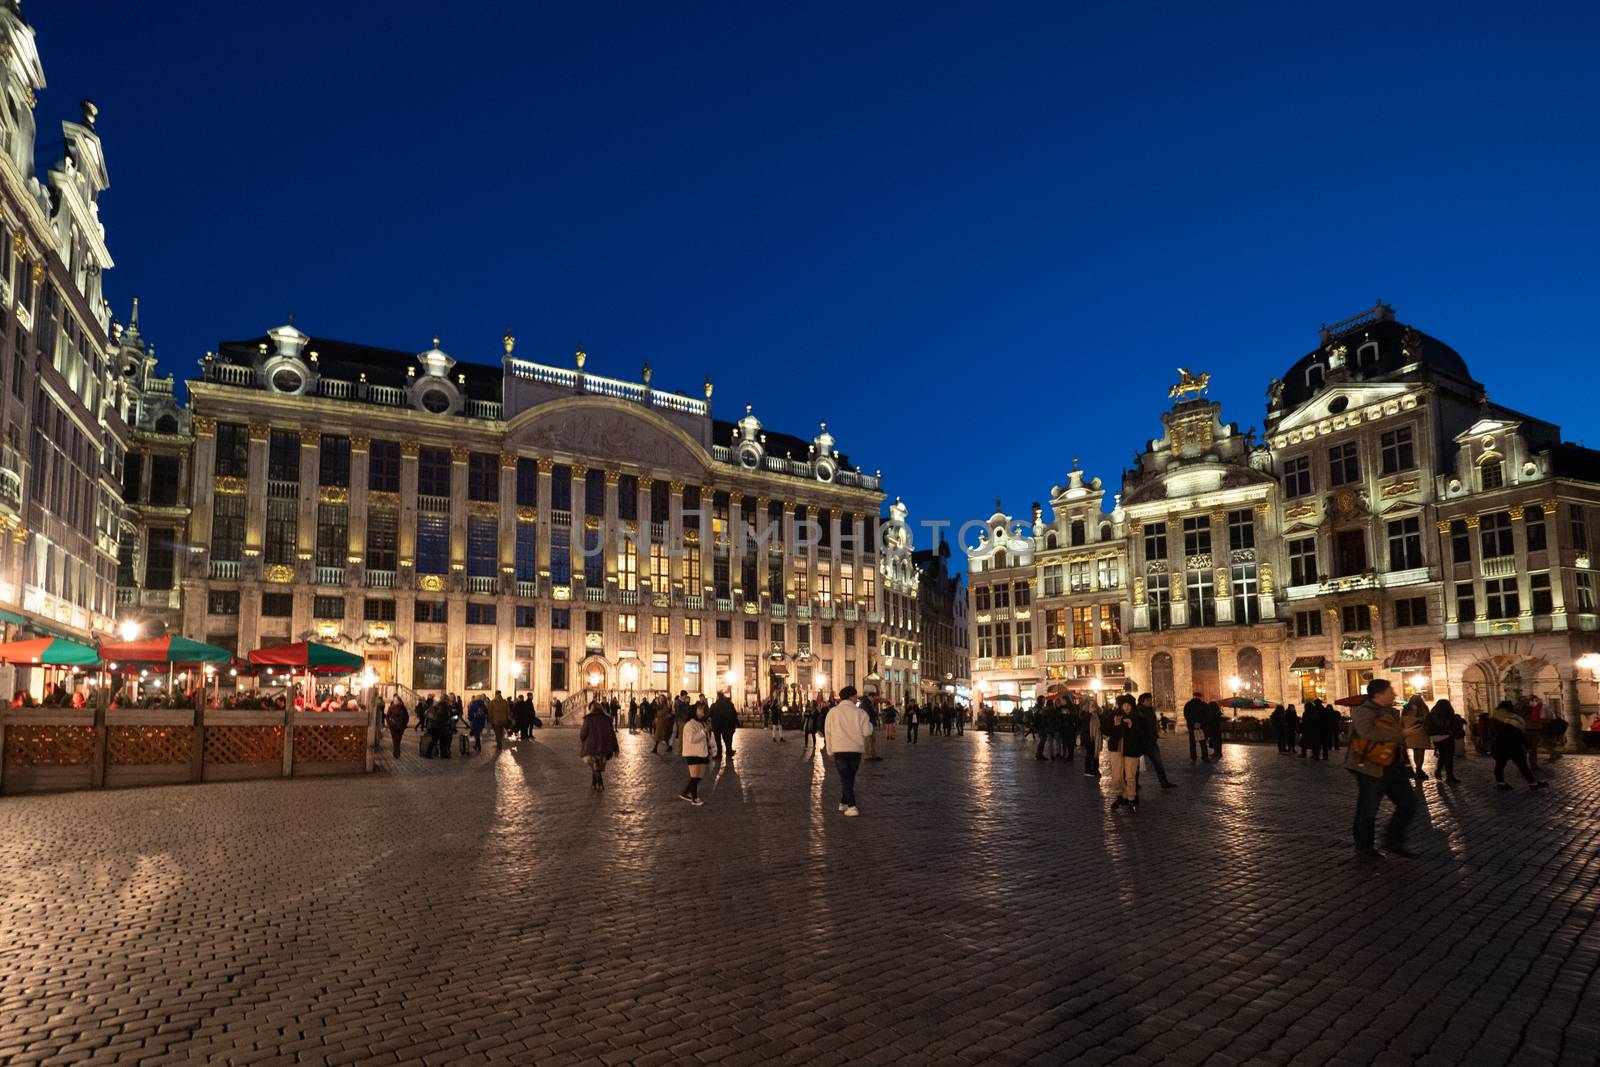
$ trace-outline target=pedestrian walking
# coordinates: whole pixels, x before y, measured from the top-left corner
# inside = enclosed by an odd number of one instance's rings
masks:
[[[497,751],[501,750],[504,746],[507,730],[511,721],[511,711],[510,704],[500,690],[496,690],[493,698],[488,705],[488,719],[495,736],[495,746]]]
[[[1111,717],[1111,727],[1108,733],[1107,746],[1112,752],[1112,785],[1115,798],[1111,810],[1126,806],[1133,813],[1137,813],[1139,760],[1149,751],[1144,720],[1136,713],[1134,697],[1124,694],[1119,696]]]
[[[628,709],[627,727],[630,735],[636,734],[639,716],[639,704],[637,698],[630,698]]]
[[[659,747],[664,745],[668,754],[672,752],[672,743],[675,721],[673,705],[663,697],[658,698],[655,717],[654,732],[654,739],[651,752],[656,753]]]
[[[1207,712],[1207,707],[1198,690],[1185,705],[1182,712],[1188,736],[1189,754],[1192,762],[1198,758],[1209,761],[1208,748],[1203,733]],[[1197,758],[1197,741],[1199,754]]]
[[[1098,707],[1094,699],[1089,699],[1083,706],[1081,716],[1080,740],[1084,751],[1084,774],[1097,779],[1101,777],[1099,752],[1102,733],[1102,725]]]
[[[1494,760],[1494,774],[1498,789],[1507,790],[1513,787],[1504,780],[1504,770],[1507,762],[1515,764],[1532,790],[1546,787],[1548,783],[1536,779],[1527,758],[1527,723],[1510,701],[1502,701],[1491,714],[1492,721],[1490,743],[1490,752]]]
[[[882,711],[881,716],[886,741],[892,742],[895,740],[895,728],[898,711],[892,703],[886,703]]]
[[[1213,759],[1220,760],[1222,752],[1222,715],[1220,703],[1211,700],[1206,706],[1206,714],[1204,726],[1205,738],[1210,747]]]
[[[1419,784],[1427,779],[1424,767],[1425,758],[1428,748],[1425,725],[1428,713],[1428,706],[1419,692],[1407,700],[1401,712],[1401,724],[1408,734],[1409,740],[1407,750],[1410,763],[1407,770],[1413,770],[1416,780]]]
[[[610,715],[601,711],[597,701],[585,717],[580,727],[580,748],[581,758],[591,769],[591,792],[604,792],[604,770],[607,762],[619,752],[619,745],[613,720]]]
[[[1376,820],[1383,797],[1387,796],[1395,809],[1386,829],[1384,849],[1389,853],[1411,858],[1418,856],[1405,845],[1406,832],[1418,804],[1404,754],[1411,738],[1401,724],[1391,683],[1383,679],[1376,679],[1366,685],[1367,699],[1353,712],[1351,741],[1344,764],[1352,772],[1358,787],[1354,827],[1354,844],[1359,855],[1380,859],[1386,854],[1376,847]]]
[[[410,720],[410,714],[397,692],[390,702],[385,712],[385,723],[391,734],[393,746],[393,756],[398,759],[401,754],[401,745],[402,737]]]
[[[817,745],[822,716],[817,702],[814,698],[805,705],[802,715],[802,722],[804,734],[804,744],[803,755],[808,751],[814,751]]]
[[[489,707],[480,695],[469,704],[467,712],[467,725],[474,752],[481,752],[481,735],[489,721]]]
[[[881,761],[876,744],[876,732],[879,722],[876,697],[869,695],[862,698],[857,706],[867,715],[871,728],[865,735],[865,757],[867,761],[874,762]],[[832,751],[831,740],[825,737],[825,742]]]
[[[921,711],[916,703],[913,701],[908,703],[906,714],[906,731],[908,744],[917,744],[920,721]]]
[[[1143,755],[1157,775],[1159,783],[1162,789],[1174,788],[1175,784],[1170,781],[1165,770],[1159,746],[1159,723],[1152,693],[1146,692],[1139,697],[1134,713],[1142,726],[1142,737],[1145,750]]]
[[[738,712],[727,692],[719,692],[717,698],[709,713],[710,724],[718,744],[719,751],[730,764],[735,754],[734,745],[734,734],[738,725]]]
[[[1425,718],[1425,730],[1435,752],[1435,777],[1443,779],[1447,784],[1457,784],[1458,780],[1454,772],[1456,739],[1465,737],[1465,721],[1456,713],[1449,699],[1438,700]]]
[[[828,712],[824,722],[824,741],[841,779],[840,813],[850,817],[859,816],[854,787],[856,776],[874,728],[868,713],[857,702],[857,689],[848,685],[839,691],[840,699]]]
[[[695,806],[702,806],[704,802],[698,796],[699,785],[706,772],[710,757],[711,735],[707,727],[706,710],[703,702],[695,705],[691,718],[683,724],[681,735],[681,750],[687,766],[688,780],[684,789],[678,796]]]

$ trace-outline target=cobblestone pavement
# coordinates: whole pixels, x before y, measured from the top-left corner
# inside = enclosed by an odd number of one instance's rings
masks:
[[[699,810],[677,800],[682,761],[651,757],[646,739],[626,737],[603,797],[590,796],[572,728],[469,760],[419,761],[410,734],[400,764],[379,775],[0,799],[0,1062],[255,1062],[627,1064],[1292,1064],[1595,1063],[1600,1005],[1596,820],[1600,759],[1558,759],[1545,793],[1493,791],[1487,762],[1469,757],[1458,788],[1424,785],[1423,859],[1357,860],[1348,839],[1354,789],[1343,769],[1281,757],[1270,747],[1230,747],[1221,765],[1191,765],[1170,739],[1163,747],[1180,789],[1148,792],[1138,815],[1107,814],[1103,787],[1065,763],[1038,762],[1010,736],[886,743],[886,760],[862,767],[860,820],[836,815],[837,780],[801,747],[742,730],[736,767],[711,779]]]

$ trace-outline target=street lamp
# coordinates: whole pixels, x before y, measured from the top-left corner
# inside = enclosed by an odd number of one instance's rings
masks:
[[[1241,678],[1237,675],[1232,675],[1227,680],[1230,690],[1237,696],[1239,692],[1242,684]]]
[[[138,639],[142,630],[142,626],[139,622],[129,619],[122,622],[119,627],[119,632],[121,637],[124,642],[132,642]]]

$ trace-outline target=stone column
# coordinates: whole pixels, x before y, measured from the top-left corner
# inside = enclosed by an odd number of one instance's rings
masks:
[[[621,472],[616,469],[606,469],[604,473],[604,509],[599,532],[603,548],[608,602],[613,603],[620,601],[620,597],[615,595],[620,589],[617,546],[616,541],[620,527],[618,497]],[[608,630],[613,628],[613,620],[608,612],[607,622]]]
[[[516,492],[516,483],[518,459],[516,453],[502,452],[500,456],[498,551],[501,579],[500,587],[503,594],[509,596],[515,592],[515,558],[518,511]],[[509,611],[509,602],[503,600],[501,610]]]
[[[397,522],[397,589],[415,590],[415,563],[417,544],[417,499],[419,479],[419,446],[416,441],[408,440],[401,443],[401,457],[399,507]]]
[[[348,549],[346,555],[347,585],[356,585],[356,576],[371,564],[365,557],[365,549],[369,508],[370,436],[353,434],[350,439],[350,484],[348,492],[347,526],[348,530]]]
[[[701,488],[701,527],[700,550],[701,576],[700,589],[694,590],[702,596],[704,608],[710,608],[714,592],[714,573],[715,539],[712,516],[714,508],[715,488],[709,484]]]
[[[317,525],[317,516],[320,499],[320,433],[315,430],[301,430],[299,494],[299,510],[297,526],[297,560],[301,565],[296,567],[297,580],[303,583],[314,582],[314,565]],[[252,441],[256,431],[252,426]]]
[[[259,563],[265,539],[265,519],[267,484],[267,444],[270,434],[270,428],[263,424],[252,424],[249,429],[249,440],[246,512],[246,555],[252,546],[257,550],[256,558]],[[211,444],[214,451],[214,439]],[[214,468],[214,462],[208,465]]]
[[[538,575],[541,585],[540,592],[546,594],[551,574],[551,545],[553,525],[552,514],[552,479],[553,461],[547,458],[539,458],[536,462],[538,471],[537,486],[537,516],[538,522],[537,563]],[[536,651],[549,649],[547,620],[541,619],[540,641]],[[535,688],[544,698],[548,698],[548,659],[541,688]]]
[[[574,464],[571,468],[572,487],[571,491],[572,505],[570,513],[572,517],[572,532],[570,548],[571,560],[572,585],[575,600],[586,602],[586,591],[581,597],[578,593],[578,588],[587,587],[584,552],[588,537],[587,493],[586,489],[588,469],[586,465]],[[574,684],[573,689],[582,687]],[[582,647],[586,650],[586,643]]]
[[[670,484],[668,525],[669,587],[664,591],[676,599],[685,592],[684,585],[685,568],[683,558],[689,549],[685,542],[683,523],[683,494],[686,487],[684,481],[674,480]]]
[[[465,589],[466,529],[468,511],[467,498],[467,467],[470,451],[464,446],[456,446],[451,449],[452,466],[451,470],[449,508],[450,568],[451,588]]]
[[[743,562],[746,551],[743,518],[743,492],[730,490],[728,516],[728,549],[730,597],[737,609],[745,596],[756,598],[758,593],[754,590],[743,590]]]

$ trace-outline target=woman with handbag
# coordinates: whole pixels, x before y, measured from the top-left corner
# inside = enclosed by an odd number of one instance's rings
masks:
[[[1424,765],[1427,748],[1417,746],[1416,740],[1424,739],[1425,722],[1428,714],[1427,704],[1419,692],[1413,695],[1406,703],[1401,713],[1401,724],[1410,734],[1413,740],[1408,744],[1410,763],[1407,769],[1411,770],[1413,765],[1417,783],[1427,780]]]
[[[702,806],[704,802],[698,796],[699,783],[704,776],[709,760],[711,740],[706,724],[706,706],[701,702],[695,705],[692,718],[683,724],[680,738],[682,751],[688,770],[688,781],[685,788],[678,796],[696,806]]]
[[[1424,726],[1435,751],[1435,776],[1442,779],[1448,784],[1457,784],[1459,780],[1454,773],[1455,746],[1457,738],[1464,736],[1464,720],[1456,713],[1449,699],[1440,699],[1425,718]]]

